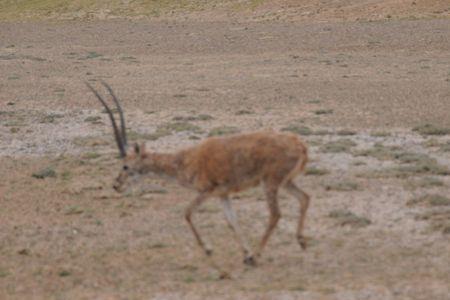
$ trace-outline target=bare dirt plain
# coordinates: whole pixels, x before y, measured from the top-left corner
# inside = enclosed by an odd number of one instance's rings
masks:
[[[426,299],[450,299],[450,201],[447,197],[450,184],[450,53],[450,19],[396,20],[373,22],[261,22],[127,21],[0,23],[0,299]],[[269,129],[299,131],[310,146],[312,160],[307,175],[296,180],[313,197],[305,230],[312,240],[307,251],[301,251],[294,238],[299,203],[282,194],[280,201],[283,217],[257,268],[246,268],[217,202],[209,201],[194,218],[215,247],[215,259],[232,272],[233,280],[218,280],[217,274],[206,266],[183,218],[183,210],[195,194],[152,177],[144,185],[125,195],[117,195],[109,188],[119,165],[108,119],[82,81],[107,80],[123,101],[132,139],[146,140],[150,150],[173,151],[215,133]],[[244,229],[256,244],[268,219],[261,191],[256,190],[237,195],[233,201]]]

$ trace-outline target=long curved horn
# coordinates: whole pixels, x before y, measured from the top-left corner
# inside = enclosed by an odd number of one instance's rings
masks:
[[[126,150],[127,146],[127,140],[125,123],[123,111],[120,104],[118,99],[111,88],[107,83],[102,80],[101,82],[102,84],[108,91],[112,97],[113,100],[116,105],[117,109],[119,113],[121,125],[121,131],[122,141]]]
[[[106,110],[108,114],[111,121],[114,132],[114,134],[119,150],[121,158],[126,156],[126,152],[123,141],[122,140],[121,135],[118,128],[111,110],[106,103],[94,88],[87,82],[85,82],[86,86],[90,89],[101,103],[102,103]]]

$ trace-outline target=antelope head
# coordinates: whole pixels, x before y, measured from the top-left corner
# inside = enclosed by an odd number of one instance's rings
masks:
[[[118,99],[109,85],[102,81],[101,83],[109,93],[115,105],[120,117],[120,128],[118,127],[112,111],[106,103],[106,102],[94,88],[87,82],[85,82],[86,86],[93,92],[97,99],[101,102],[110,118],[113,129],[115,139],[119,150],[119,154],[122,161],[122,167],[112,187],[118,192],[123,192],[127,190],[131,184],[137,181],[144,172],[144,167],[142,161],[146,156],[145,144],[135,144],[130,151],[128,148],[126,130],[123,111]]]

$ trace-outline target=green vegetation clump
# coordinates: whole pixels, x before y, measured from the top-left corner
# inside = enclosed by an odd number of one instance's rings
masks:
[[[163,243],[155,243],[149,246],[150,249],[159,249],[166,248],[169,246]]]
[[[446,197],[439,195],[432,195],[430,199],[429,200],[429,204],[432,206],[449,206],[450,204],[450,199]]]
[[[355,131],[350,130],[346,129],[342,129],[344,130],[340,130],[336,132],[337,135],[344,136],[352,136],[357,134],[357,132]]]
[[[314,111],[315,114],[318,115],[332,114],[333,113],[333,109],[322,109]]]
[[[328,135],[332,134],[328,131],[323,129],[315,131],[314,130],[314,135],[318,135],[320,136],[324,135]]]
[[[148,140],[153,141],[163,137],[168,136],[174,133],[184,132],[203,133],[200,127],[196,125],[192,124],[188,122],[172,122],[164,124],[157,127],[154,133],[142,133],[131,130],[127,131],[127,135],[129,139],[133,141],[138,140]]]
[[[66,181],[71,179],[72,177],[72,173],[70,171],[66,170],[67,171],[62,172],[61,177],[63,180],[67,180]]]
[[[328,153],[333,153],[348,152],[352,147],[356,146],[356,143],[349,139],[341,139],[339,140],[327,143],[320,148],[321,152]]]
[[[0,269],[0,278],[2,278],[6,277],[10,275],[10,272],[6,270]]]
[[[71,275],[71,272],[67,270],[62,270],[57,274],[61,277],[66,277]]]
[[[329,131],[320,129],[318,130],[313,130],[310,128],[304,125],[298,124],[291,124],[281,129],[281,131],[286,131],[298,134],[302,136],[317,135],[328,135],[332,134]]]
[[[99,58],[97,57],[102,57],[103,55],[94,51],[93,51],[86,53],[86,56],[78,58],[80,59],[78,60],[85,60]]]
[[[384,131],[379,131],[371,133],[371,136],[374,137],[386,137],[391,136],[391,133]]]
[[[450,134],[450,128],[446,128],[440,127],[430,124],[423,124],[425,125],[420,125],[413,128],[413,131],[417,132],[422,135],[446,135]]]
[[[229,126],[223,126],[219,127],[216,127],[210,130],[208,136],[218,136],[234,134],[240,132],[240,131],[237,127]]]
[[[393,158],[397,161],[404,164],[413,163],[417,163],[426,162],[430,160],[431,160],[431,158],[425,154],[408,152],[401,152],[399,153],[395,153]]]
[[[450,234],[450,224],[446,224],[445,226],[441,226],[443,227],[442,229],[442,233],[445,234]]]
[[[407,205],[412,206],[410,205],[424,204],[430,206],[450,206],[450,199],[444,196],[437,194],[428,194],[420,197],[411,199],[407,203]]]
[[[411,176],[424,175],[436,175],[445,176],[450,175],[450,170],[445,166],[439,165],[435,159],[430,158],[425,160],[417,162],[413,164],[407,164],[390,168],[379,170],[364,172],[358,174],[357,177],[374,178],[387,178],[391,177],[402,178],[407,178]]]
[[[153,133],[142,133],[132,130],[128,130],[127,132],[127,136],[130,141],[144,140],[153,141],[166,136],[170,135],[171,133],[167,131],[156,131]]]
[[[365,227],[371,224],[372,222],[368,218],[360,216],[358,216],[352,212],[348,210],[344,209],[335,209],[337,210],[333,210],[329,213],[329,217],[337,220],[339,226],[349,226],[354,228],[358,228]]]
[[[88,152],[82,155],[83,160],[84,159],[95,159],[100,157],[100,154],[96,152]]]
[[[447,143],[440,146],[439,150],[443,152],[450,152],[450,142],[447,142]]]
[[[401,151],[401,148],[397,146],[384,146],[384,145],[380,143],[376,143],[372,148],[359,151],[355,153],[354,154],[354,155],[359,156],[368,156],[376,158],[380,160],[392,160],[396,157],[394,156]]]
[[[0,116],[6,116],[11,117],[15,115],[17,113],[13,111],[0,111]]]
[[[84,122],[87,122],[95,124],[101,123],[100,120],[101,122],[101,117],[97,116],[90,116],[86,118],[85,117]]]
[[[71,215],[80,214],[84,212],[84,209],[78,206],[71,206],[65,209],[65,215]]]
[[[358,184],[354,182],[350,181],[340,181],[342,182],[329,183],[325,184],[324,187],[327,191],[354,191],[359,189],[360,188]]]
[[[309,127],[301,125],[289,125],[289,126],[282,128],[281,131],[286,131],[295,133],[301,135],[305,136],[313,134],[313,132]]]
[[[198,121],[207,121],[215,119],[210,115],[206,114],[198,114],[200,115],[190,116],[176,116],[172,119],[175,121],[181,122]]]
[[[158,126],[157,131],[164,132],[176,133],[181,132],[186,132],[201,133],[202,131],[200,127],[196,125],[192,124],[188,122],[175,122],[171,123],[168,123]]]
[[[425,177],[414,183],[415,185],[415,186],[423,188],[434,187],[444,186],[444,183],[440,180],[436,178],[432,177]]]
[[[328,170],[320,168],[314,167],[307,167],[305,171],[305,175],[308,176],[321,176],[326,175],[330,173]]]
[[[119,112],[117,108],[110,108],[111,112],[114,114]],[[104,109],[100,112],[106,114],[109,112],[105,109]]]
[[[53,123],[57,120],[56,119],[62,118],[65,116],[61,114],[51,113],[52,114],[45,115],[41,117],[40,122],[46,124]]]
[[[254,112],[250,110],[244,109],[242,110],[240,110],[236,112],[236,115],[245,115],[254,114]]]
[[[72,140],[72,141],[76,146],[85,147],[95,147],[108,145],[109,143],[105,138],[96,136],[87,136],[85,137],[77,137]]]
[[[32,177],[39,179],[49,178],[55,178],[57,175],[55,170],[51,167],[47,167],[43,169],[36,172],[32,174]]]
[[[450,209],[446,209],[442,207],[437,207],[439,208],[434,208],[424,212],[416,216],[416,220],[426,221],[430,222],[430,230],[433,231],[440,232],[445,235],[450,234]]]
[[[419,161],[414,164],[395,167],[390,170],[395,177],[406,177],[411,175],[426,174],[440,175],[445,176],[450,175],[450,170],[446,167],[438,164],[436,160],[431,158]]]
[[[373,148],[360,151],[355,153],[356,156],[370,156],[382,160],[392,160],[401,163],[402,165],[385,170],[375,172],[375,177],[391,176],[398,177],[404,177],[412,175],[424,174],[443,175],[450,175],[450,170],[446,167],[441,165],[434,159],[425,154],[403,151],[400,147],[394,146],[386,146],[376,143]]]
[[[396,161],[403,164],[409,164],[413,163],[420,164],[431,164],[434,160],[425,154],[412,152],[404,151],[400,147],[396,146],[385,146],[379,143],[376,143],[373,148],[367,149],[354,153],[357,156],[368,156],[376,158],[380,160],[391,160]]]
[[[434,138],[430,138],[428,139],[421,144],[425,147],[437,147],[441,145],[441,144],[438,139]]]

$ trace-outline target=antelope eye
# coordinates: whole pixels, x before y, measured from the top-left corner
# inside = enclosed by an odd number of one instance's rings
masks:
[[[129,169],[128,165],[124,165],[123,168],[124,171],[127,171]]]

